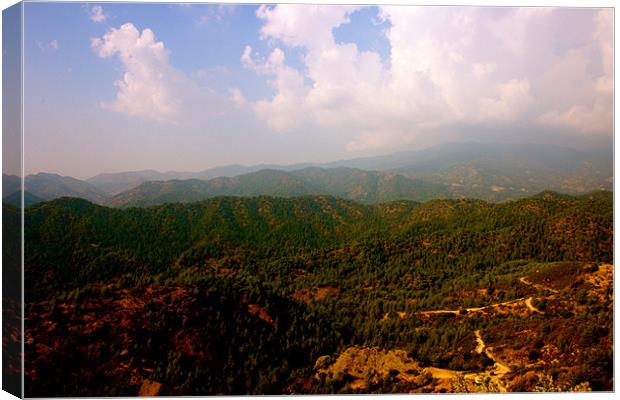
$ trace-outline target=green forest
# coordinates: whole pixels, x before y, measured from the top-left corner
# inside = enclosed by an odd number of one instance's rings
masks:
[[[613,193],[602,191],[576,197],[546,191],[530,198],[495,204],[479,200],[396,201],[376,204],[363,204],[330,196],[270,197],[220,197],[198,202],[123,209],[106,208],[78,198],[61,198],[25,208],[25,396],[94,396],[254,394],[391,393],[428,392],[613,390],[613,288],[607,264],[613,264]],[[4,218],[18,215],[18,208],[3,204]]]

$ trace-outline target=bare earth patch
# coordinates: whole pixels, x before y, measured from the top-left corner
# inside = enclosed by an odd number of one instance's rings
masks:
[[[370,384],[376,384],[390,375],[399,381],[410,383],[423,382],[424,378],[419,362],[411,359],[404,350],[391,350],[353,346],[346,349],[335,358],[328,356],[322,356],[315,362],[316,379],[323,379],[327,382],[345,380],[351,381],[349,389],[364,389]]]
[[[292,294],[292,298],[298,301],[304,302],[308,304],[313,301],[319,301],[324,299],[330,296],[335,296],[340,293],[340,289],[336,287],[330,286],[321,286],[311,289],[304,289],[296,292]]]

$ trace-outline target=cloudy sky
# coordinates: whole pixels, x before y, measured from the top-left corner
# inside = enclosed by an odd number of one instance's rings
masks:
[[[144,169],[171,170],[199,170],[223,164],[318,162],[423,148],[444,142],[477,141],[558,143],[578,147],[611,146],[613,118],[613,13],[612,9],[368,6],[120,4],[25,3],[25,173],[48,171],[84,178],[103,172]]]

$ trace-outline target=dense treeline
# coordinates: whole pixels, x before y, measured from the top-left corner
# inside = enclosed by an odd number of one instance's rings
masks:
[[[527,287],[514,285],[516,278],[541,268],[544,262],[613,262],[612,193],[600,192],[573,198],[548,192],[532,198],[501,204],[490,204],[476,200],[434,200],[422,204],[402,201],[367,206],[328,196],[289,198],[258,197],[254,198],[223,197],[200,202],[120,210],[98,206],[81,199],[65,198],[28,207],[25,213],[27,314],[33,315],[26,327],[34,341],[46,342],[52,350],[42,352],[35,344],[26,347],[26,361],[36,373],[28,375],[32,395],[43,394],[48,381],[64,381],[57,395],[136,394],[143,378],[164,383],[164,394],[282,393],[301,377],[308,377],[316,357],[353,345],[400,348],[427,365],[466,371],[489,362],[485,357],[462,350],[473,345],[472,330],[494,326],[483,318],[473,317],[453,325],[449,314],[430,321],[417,314],[422,310],[463,308],[520,298],[529,293]],[[90,335],[64,335],[60,329],[44,331],[42,320],[51,320],[57,325],[88,324],[89,318],[111,317]],[[122,304],[140,303],[134,321],[115,326],[114,317],[123,318]],[[120,385],[113,385],[118,376],[103,377],[102,365],[125,364]],[[609,354],[588,353],[593,367],[604,370]],[[606,308],[584,318],[607,327]],[[89,348],[78,360],[66,349]],[[606,329],[587,334],[598,338],[610,336]],[[463,293],[484,289],[485,298]],[[608,380],[590,383],[605,388]],[[340,390],[331,386],[314,392]],[[70,378],[86,373],[91,379]]]

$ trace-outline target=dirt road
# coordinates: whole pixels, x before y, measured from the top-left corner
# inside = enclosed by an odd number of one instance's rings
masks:
[[[515,304],[525,300],[525,297],[500,303],[496,303],[485,306],[479,307],[467,308],[463,309],[469,312],[483,312],[488,309]],[[418,313],[424,315],[438,314],[442,314],[451,313],[457,315],[459,314],[461,310],[432,310],[428,311],[423,311]]]
[[[480,330],[477,330],[473,333],[475,333],[477,345],[475,351],[479,354],[481,354],[485,347],[485,344],[480,334]]]
[[[491,347],[487,347],[480,333],[480,330],[476,330],[474,333],[476,337],[477,345],[475,350],[479,355],[484,351],[487,357],[494,362],[495,371],[490,376],[491,380],[496,384],[500,391],[506,392],[506,388],[501,381],[502,377],[510,372],[511,372],[511,368],[506,364],[498,360],[494,355]]]
[[[530,297],[529,298],[525,300],[525,304],[528,308],[530,311],[544,315],[544,312],[543,312],[537,308],[532,304],[533,299],[534,298]]]

